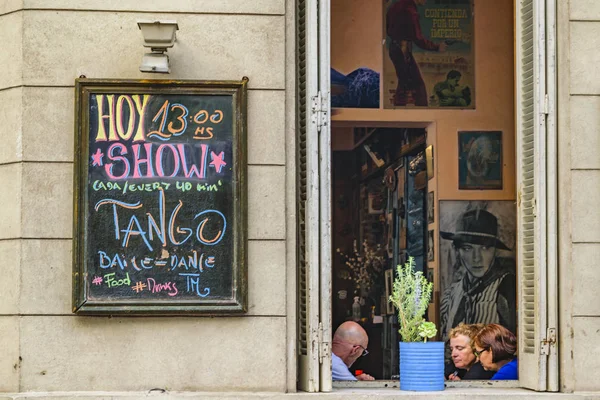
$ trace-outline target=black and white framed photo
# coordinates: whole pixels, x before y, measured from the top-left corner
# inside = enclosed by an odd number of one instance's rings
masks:
[[[439,201],[439,244],[440,290],[442,294],[440,305],[440,329],[443,339],[447,339],[450,329],[461,323],[499,323],[514,332],[516,328],[516,269],[515,254],[516,232],[516,207],[514,201]]]
[[[432,224],[435,220],[434,215],[435,208],[434,197],[434,192],[428,192],[427,197],[427,218],[428,224]]]
[[[435,252],[434,247],[434,231],[429,229],[428,234],[428,241],[427,256],[427,260],[430,261],[434,261],[435,257],[434,252]]]

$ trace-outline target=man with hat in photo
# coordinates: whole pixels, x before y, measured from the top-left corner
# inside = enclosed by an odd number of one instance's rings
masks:
[[[455,253],[457,267],[462,267],[464,274],[462,279],[451,283],[443,295],[440,308],[441,330],[443,337],[447,338],[450,330],[462,322],[467,324],[480,323],[486,324],[497,323],[514,332],[516,327],[516,292],[515,263],[514,259],[499,257],[496,250],[510,250],[498,237],[498,222],[496,216],[483,209],[473,209],[465,212],[458,221],[456,232],[440,232],[442,239],[452,240],[452,246]]]

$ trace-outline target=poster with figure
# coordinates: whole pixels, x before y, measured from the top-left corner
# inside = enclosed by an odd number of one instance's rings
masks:
[[[440,330],[443,339],[447,340],[450,329],[461,323],[499,323],[515,333],[516,325],[516,264],[515,260],[516,226],[516,207],[514,201],[439,201],[439,253],[441,302],[440,307]]]
[[[502,131],[459,131],[458,135],[459,163],[459,189],[463,190],[474,189],[502,189],[503,185],[502,174]]]
[[[425,107],[434,108],[475,108],[475,75],[473,29],[474,29],[472,0],[383,0],[384,19],[383,74],[383,108]]]
[[[434,192],[429,192],[427,196],[427,216],[428,224],[430,224],[434,223],[435,218],[434,217],[434,208],[435,210],[434,201]]]
[[[427,261],[434,261],[434,256],[435,252],[434,247],[434,231],[429,229],[428,234],[428,244],[427,257]]]

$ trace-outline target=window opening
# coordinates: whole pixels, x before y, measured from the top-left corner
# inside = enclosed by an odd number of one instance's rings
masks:
[[[307,0],[298,2],[299,43],[298,50],[306,63],[304,68],[300,62],[299,76],[306,74],[307,80],[300,79],[298,83],[300,106],[298,110],[299,120],[319,122],[318,127],[320,134],[328,138],[330,126],[326,118],[312,118],[310,108],[302,101],[316,98],[318,90],[320,98],[328,99],[331,94],[332,106],[341,108],[331,110],[333,129],[344,128],[351,132],[342,141],[348,144],[361,144],[381,129],[364,127],[385,127],[400,130],[404,127],[426,127],[430,136],[425,139],[434,145],[438,156],[446,154],[456,154],[456,142],[449,144],[447,138],[455,139],[458,125],[487,125],[475,127],[474,129],[490,128],[500,130],[509,136],[503,139],[503,154],[509,158],[503,161],[505,174],[501,189],[481,188],[477,190],[500,190],[501,198],[485,198],[489,200],[497,200],[512,201],[524,208],[537,204],[537,211],[542,210],[533,221],[527,219],[518,221],[518,236],[525,239],[525,246],[519,242],[519,259],[530,248],[534,248],[536,254],[544,252],[544,242],[522,234],[523,227],[542,233],[546,231],[546,220],[550,220],[549,216],[544,214],[544,207],[539,205],[545,198],[544,179],[553,179],[553,175],[549,177],[545,176],[545,170],[537,168],[525,172],[520,164],[515,167],[512,161],[517,153],[519,161],[523,152],[536,159],[536,166],[548,163],[551,172],[554,164],[552,158],[544,159],[543,137],[553,132],[543,132],[544,126],[537,122],[546,118],[540,109],[545,97],[549,103],[546,115],[552,114],[554,101],[552,88],[545,90],[545,63],[544,48],[552,50],[554,37],[552,30],[545,32],[545,26],[553,26],[553,1],[539,1],[525,0],[487,3],[477,2],[477,18],[485,14],[486,25],[479,22],[475,24],[472,39],[478,41],[477,49],[485,49],[487,55],[479,50],[477,57],[478,86],[470,85],[471,102],[465,100],[468,106],[476,108],[462,112],[460,103],[455,109],[447,109],[443,111],[417,110],[411,107],[421,107],[421,94],[416,91],[405,91],[406,105],[396,104],[405,108],[401,110],[384,110],[384,101],[391,99],[396,91],[388,92],[378,86],[381,80],[386,78],[382,74],[382,66],[389,51],[381,49],[383,28],[383,4],[407,3],[411,0],[382,0],[381,5],[377,2],[366,7],[361,6],[359,2],[348,2],[344,0],[331,0],[331,53],[327,45],[323,53],[318,55],[320,62],[318,69],[310,63],[315,60],[315,53],[308,55],[310,49],[315,47],[315,26],[326,27],[320,38],[326,40],[329,29],[329,0]],[[548,388],[556,387],[557,380],[545,372],[547,368],[556,371],[556,345],[543,346],[544,336],[546,313],[549,321],[556,321],[556,306],[553,302],[549,309],[546,304],[546,292],[555,294],[555,281],[546,278],[539,265],[533,265],[533,271],[524,274],[523,264],[519,263],[518,280],[531,280],[541,273],[542,281],[532,285],[520,285],[518,297],[520,307],[518,332],[521,350],[529,346],[534,351],[520,353],[519,365],[522,371],[531,371],[526,376],[522,376],[519,382],[499,382],[496,386],[515,386],[520,384],[524,387],[545,391],[547,378],[554,379],[554,383],[550,382]],[[328,348],[322,337],[321,324],[317,328],[307,317],[305,325],[300,324],[299,341],[299,387],[304,391],[327,390],[327,372],[319,378],[318,371],[323,372],[325,363],[330,357]],[[456,223],[445,230],[447,238],[441,236],[441,226],[440,213],[441,201],[455,201],[461,199],[459,190],[470,190],[461,187],[455,192],[447,192],[445,196],[433,195],[433,201],[428,201],[430,195],[428,191],[425,204],[434,204],[434,235],[426,234],[427,261],[428,267],[432,265],[431,256],[434,258],[433,265],[437,265],[443,255],[440,244],[449,245],[459,233]],[[327,268],[321,268],[321,282],[311,278],[311,283],[320,285],[319,289],[328,288],[330,275],[336,280],[332,266],[327,259],[322,259],[318,262],[305,263],[301,274],[310,277],[309,271],[315,272],[314,268],[322,263]],[[322,312],[325,307],[326,314],[320,321],[329,321],[334,328],[337,321],[348,316],[346,311],[341,316],[333,315],[333,322],[327,312],[335,307],[336,296],[344,295],[343,288],[334,292],[330,300],[324,291],[318,301]],[[299,303],[300,318],[313,315],[318,311],[319,307],[315,307],[315,302],[307,303],[314,289],[302,285],[300,276]],[[395,210],[392,214],[392,221],[398,220],[400,214],[406,215],[407,209],[398,196],[390,196],[386,194],[383,200],[385,204],[384,218],[379,222],[387,224],[387,214],[389,209]],[[321,87],[314,88],[314,74],[317,69],[322,73],[325,68],[331,57],[331,66],[339,72],[337,76],[333,73],[331,79],[331,93]],[[439,324],[440,318],[438,306],[441,299],[439,270],[433,270],[436,283],[434,303],[427,316]],[[336,101],[347,92],[349,79],[353,82],[358,81],[365,84],[353,89],[358,89],[358,97],[353,98],[354,104],[337,104]],[[380,348],[394,350],[397,342],[396,331],[392,329],[382,331]],[[543,183],[535,187],[541,190],[534,202],[521,194],[521,184],[533,182]],[[436,190],[450,178],[450,184],[458,184],[454,179],[455,171],[442,178],[441,173],[426,183]],[[305,182],[307,170],[314,174],[315,168],[309,168],[300,151],[299,156],[299,174],[300,186]],[[394,376],[395,372],[391,356],[386,364],[382,350],[381,355],[381,376]],[[333,173],[349,168],[349,161],[338,154],[334,154],[334,162]],[[313,135],[303,135],[304,131],[300,129],[299,145],[310,144],[311,151],[306,153],[315,156]],[[441,98],[431,97],[434,92],[439,97],[434,88],[427,88],[427,105],[441,105],[446,107]],[[338,200],[341,207],[350,202],[344,195],[339,199],[334,195],[329,203],[334,206]],[[439,82],[445,81],[447,87],[454,83],[447,80],[456,78],[456,73],[449,77],[447,73],[445,77],[437,77]],[[531,120],[527,113],[534,114],[534,129],[530,131],[522,131]],[[334,224],[331,230],[333,236],[338,230],[344,233],[348,230],[346,225],[339,226]],[[391,236],[399,242],[409,239],[406,234],[403,238],[400,232],[394,231]],[[309,236],[317,233],[308,228],[300,221],[298,227]],[[372,211],[377,210],[381,199],[375,198],[370,199]],[[434,171],[448,173],[449,164],[436,166]],[[381,381],[384,387],[397,387],[397,381]],[[299,212],[307,202],[300,191],[299,200]],[[320,14],[315,12],[317,3],[322,8],[324,21],[319,22]],[[352,234],[361,234],[361,223],[350,224],[356,231]],[[399,252],[390,256],[394,264],[402,260]],[[444,5],[447,0],[426,0],[429,4]],[[537,302],[538,309],[531,311],[525,302]],[[512,22],[516,23],[516,46],[513,40]],[[390,275],[383,272],[383,287],[389,281]],[[466,197],[470,200],[477,199],[477,192],[473,191]],[[469,0],[449,0],[453,4],[466,4]],[[500,237],[500,242],[510,249],[510,241]],[[514,177],[518,176],[519,192],[515,191]],[[385,319],[382,311],[386,308],[380,303],[379,311],[385,324]],[[554,192],[550,181],[547,195],[551,197]],[[461,82],[468,82],[468,75],[461,73]],[[309,252],[303,243],[298,250],[303,253]],[[327,114],[329,108],[321,105],[317,108]],[[503,104],[499,106],[494,102],[504,96]],[[516,71],[512,70],[514,64],[512,58],[514,52],[516,59]],[[516,107],[516,130],[514,124],[513,107]],[[435,55],[433,45],[426,54]],[[516,83],[516,93],[512,92],[513,84],[513,76]],[[332,260],[341,254],[332,251]],[[427,230],[431,230],[432,224],[428,218]],[[310,377],[303,375],[302,371],[310,371]],[[373,96],[373,89],[379,93],[379,98]],[[340,148],[336,144],[332,147],[336,153]],[[409,177],[406,173],[402,175],[407,183]],[[374,158],[369,155],[375,163],[379,158],[376,154]],[[346,288],[345,298],[354,297],[348,293]],[[543,355],[549,352],[551,356],[546,360]],[[525,329],[524,324],[531,324],[530,330]],[[389,251],[387,243],[384,242],[385,252]],[[388,166],[384,164],[383,169],[383,177]],[[423,0],[413,0],[422,6]],[[367,194],[367,212],[370,198]],[[365,318],[361,308],[360,319]],[[402,225],[398,222],[397,229],[401,230]],[[434,62],[425,68],[435,67]],[[389,234],[384,228],[383,237]],[[331,136],[336,143],[336,133]],[[355,140],[354,134],[360,136],[359,140]],[[378,153],[369,146],[371,153]],[[546,37],[550,37],[549,42],[545,43]],[[429,276],[430,267],[425,270]],[[376,315],[378,305],[374,304]],[[400,51],[404,44],[400,41]],[[468,97],[463,90],[463,98]],[[409,161],[405,159],[405,169]],[[553,225],[548,221],[548,229]],[[548,267],[548,275],[553,271]],[[339,283],[333,282],[337,289]],[[306,8],[304,4],[313,4]],[[444,90],[438,91],[444,96]],[[447,265],[453,265],[451,259]],[[366,314],[371,317],[368,308]],[[302,341],[304,332],[306,341]],[[491,89],[482,91],[483,87]],[[355,149],[343,148],[347,151]],[[497,243],[499,248],[505,247]],[[453,121],[447,126],[448,120]],[[359,127],[358,131],[351,129]],[[331,301],[330,305],[323,303]],[[488,84],[481,83],[489,80]],[[437,161],[438,157],[431,157]],[[523,176],[523,183],[519,180]],[[480,234],[486,232],[475,231]],[[508,96],[502,95],[504,91]]]
[[[395,312],[388,302],[393,274],[396,265],[405,261],[409,254],[415,258],[416,268],[427,274],[427,178],[425,148],[426,138],[426,129],[379,128],[361,127],[352,129],[353,145],[351,149],[333,152],[332,186],[333,244],[335,251],[332,262],[332,321],[334,329],[345,321],[357,321],[366,331],[369,337],[368,356],[359,358],[351,367],[351,372],[366,371],[377,379],[392,380],[398,377],[398,326]]]
[[[393,91],[386,91],[385,65],[396,67],[389,59],[390,51],[382,41],[386,36],[386,7],[414,2],[382,0],[379,7],[366,8],[339,0],[332,0],[331,92],[333,110],[332,223],[333,256],[332,263],[332,330],[347,320],[357,320],[369,333],[369,355],[358,359],[351,368],[384,380],[396,380],[398,376],[398,331],[395,310],[389,308],[386,291],[396,266],[412,255],[418,268],[435,283],[434,296],[427,317],[438,325],[438,339],[448,340],[450,330],[460,322],[499,323],[517,334],[516,239],[517,233],[514,146],[513,92],[508,93],[497,109],[509,117],[502,122],[482,110],[497,101],[479,88],[487,78],[479,79],[475,88],[474,40],[488,41],[480,30],[471,32],[469,47],[463,42],[466,53],[457,66],[455,56],[444,51],[457,43],[435,39],[421,51],[408,39],[394,44],[409,57],[415,57],[427,86],[427,101],[418,90],[406,90],[396,107],[406,107],[400,110],[384,110]],[[416,12],[429,10],[430,15],[467,15],[474,9],[470,0],[441,0],[414,1]],[[502,61],[507,72],[506,87],[512,87],[513,43],[509,40]],[[461,100],[450,105],[442,101],[458,82],[456,70],[460,72]],[[426,37],[434,27],[440,32],[444,23],[457,24],[441,17],[420,26]],[[429,155],[434,165],[443,155],[444,163],[428,173],[428,147],[431,143],[438,155]],[[514,2],[502,3],[502,15],[511,16]],[[480,6],[478,10],[486,18],[500,9]],[[507,39],[512,33],[511,18],[506,18],[508,24],[500,30]],[[414,126],[433,126],[433,136],[428,137],[426,129]],[[470,120],[475,115],[487,115],[483,122]],[[463,10],[444,13],[436,8],[451,8]],[[458,130],[456,125],[466,125],[472,129]],[[440,186],[445,185],[445,193],[439,197]],[[449,363],[451,354],[448,347],[446,356]],[[362,277],[356,270],[367,272]],[[434,170],[441,173],[433,178]],[[450,106],[455,108],[435,111]],[[456,165],[457,171],[448,171]],[[359,24],[367,20],[374,23]]]

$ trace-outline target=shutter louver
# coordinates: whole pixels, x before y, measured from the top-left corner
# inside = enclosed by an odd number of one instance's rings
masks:
[[[521,176],[519,207],[520,211],[520,217],[519,234],[521,238],[519,243],[520,253],[519,261],[522,267],[521,313],[522,315],[520,333],[523,337],[521,351],[527,353],[533,353],[535,349],[535,219],[534,213],[535,201],[535,157],[534,112],[535,108],[534,99],[534,35],[533,0],[521,1],[521,14],[520,18],[522,29],[520,33],[521,39],[521,46],[519,50],[521,56],[520,81],[521,92],[519,102],[521,117],[520,127],[521,141],[521,154],[520,159],[521,165],[518,172]]]
[[[307,177],[306,152],[306,41],[305,1],[298,1],[297,8],[297,64],[298,68],[297,77],[297,158],[296,163],[298,171],[297,192],[297,255],[298,277],[298,350],[300,355],[307,356],[307,267],[305,254],[306,248],[306,193]]]

